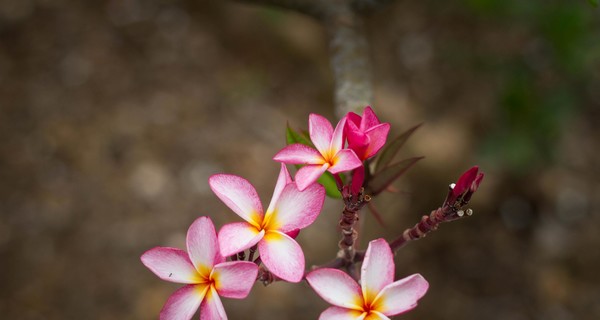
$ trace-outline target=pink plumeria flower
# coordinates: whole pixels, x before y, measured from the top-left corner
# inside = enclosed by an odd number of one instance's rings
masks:
[[[347,115],[346,134],[349,148],[352,149],[361,160],[365,160],[374,156],[385,144],[390,128],[390,123],[381,123],[369,105],[364,110],[362,117],[350,111]]]
[[[403,313],[416,307],[418,301],[426,292],[428,288],[428,282],[418,273],[394,282],[394,272],[395,268],[391,249],[384,239],[378,239],[370,242],[361,269],[361,285],[341,270],[327,268],[317,269],[308,274],[306,278],[311,287],[325,300],[333,305],[320,314],[320,320],[369,319],[389,319],[388,317]]]
[[[165,247],[156,247],[145,252],[141,257],[142,263],[160,278],[167,281],[187,284],[173,293],[167,301],[160,313],[160,319],[166,320],[177,319],[191,319],[200,306],[200,318],[209,320],[216,319],[227,319],[222,303],[219,296],[238,299],[243,299],[248,295],[256,279],[258,271],[258,266],[252,262],[244,261],[227,262],[219,252],[216,232],[212,222],[209,217],[199,217],[190,227],[187,234],[187,253],[181,249]]]
[[[219,232],[219,243],[222,254],[226,256],[232,255],[257,245],[261,260],[272,273],[280,278],[290,282],[299,282],[302,278],[304,273],[305,261],[302,250],[299,245],[290,235],[312,224],[319,214],[324,203],[325,191],[321,185],[313,184],[301,192],[292,180],[286,168],[282,163],[278,180],[268,210],[264,213],[261,202],[254,187],[246,180],[235,175],[219,174],[210,177],[209,184],[214,193],[232,210],[246,221],[224,225]]]
[[[309,114],[309,135],[316,149],[310,147],[302,144],[293,144],[286,147],[277,153],[273,159],[276,161],[289,164],[305,164],[305,166],[299,169],[295,178],[299,189],[303,190],[313,183],[326,171],[336,174],[340,172],[349,171],[361,166],[363,164],[353,151],[349,149],[344,149],[344,128],[346,124],[346,116],[339,122],[334,130],[330,122],[322,116],[315,114]]]

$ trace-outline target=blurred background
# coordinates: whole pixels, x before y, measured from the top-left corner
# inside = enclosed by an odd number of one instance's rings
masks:
[[[142,0],[85,1],[49,0],[0,0],[0,313],[3,319],[155,319],[165,300],[179,286],[159,280],[140,263],[139,255],[157,245],[183,247],[186,229],[197,216],[209,215],[218,227],[239,219],[212,194],[206,181],[211,174],[225,172],[244,176],[254,184],[265,203],[269,202],[279,166],[270,158],[285,145],[285,124],[306,129],[309,112],[321,113],[334,121],[333,84],[324,29],[311,19],[294,13],[226,1]],[[374,200],[387,224],[383,229],[367,214],[361,244],[379,236],[391,239],[442,203],[450,183],[471,166],[478,163],[487,176],[471,204],[474,216],[444,226],[423,240],[408,245],[396,254],[397,279],[419,271],[430,283],[430,290],[416,309],[398,319],[544,319],[557,320],[600,319],[600,147],[600,72],[599,11],[584,1],[459,0],[439,1],[398,0],[383,10],[370,14],[366,20],[374,68],[375,99],[372,104],[382,121],[392,123],[392,136],[423,122],[398,157],[425,156],[396,186],[399,192],[382,195]],[[266,288],[257,284],[247,300],[223,300],[230,319],[314,319],[328,306],[305,284],[276,283]],[[319,220],[299,235],[309,265],[324,263],[335,256],[339,234],[336,228],[342,203],[328,199]]]

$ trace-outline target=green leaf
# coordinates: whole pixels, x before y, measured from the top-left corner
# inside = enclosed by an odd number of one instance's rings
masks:
[[[598,7],[598,6],[600,2],[600,0],[588,0],[588,1],[592,6],[597,7]]]
[[[299,133],[295,131],[290,127],[289,122],[286,126],[286,141],[288,145],[291,144],[298,143],[309,146],[313,147],[313,145],[307,133],[303,131],[302,133]]]
[[[343,196],[341,194],[337,187],[337,185],[333,176],[330,172],[326,172],[316,181],[321,184],[325,187],[325,190],[328,197],[339,199]]]
[[[414,157],[403,160],[392,165],[388,166],[379,172],[374,175],[369,181],[368,186],[370,190],[371,195],[376,195],[380,193],[387,188],[390,184],[396,180],[401,176],[411,167],[418,161],[425,157]]]
[[[383,169],[390,163],[401,148],[407,140],[422,124],[422,123],[409,129],[388,143],[383,149],[380,156],[378,157],[375,168],[375,172],[379,171]]]

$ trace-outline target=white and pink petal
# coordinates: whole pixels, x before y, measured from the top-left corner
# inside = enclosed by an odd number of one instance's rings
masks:
[[[372,302],[383,288],[393,282],[394,278],[394,267],[393,254],[388,244],[385,240],[380,238],[369,242],[369,243],[361,269],[361,286],[364,298],[367,303]]]
[[[304,191],[308,186],[316,182],[321,175],[329,168],[329,164],[326,163],[321,165],[307,165],[299,169],[296,174],[295,178],[297,186],[300,191]]]
[[[220,252],[223,256],[227,257],[247,249],[258,243],[264,237],[264,230],[259,231],[258,229],[246,222],[238,222],[224,225],[219,231],[218,238]]]
[[[347,118],[343,117],[337,124],[332,136],[329,146],[329,152],[334,154],[336,153],[344,147],[344,137],[345,129]]]
[[[341,172],[349,171],[361,166],[362,162],[358,157],[353,150],[349,149],[341,149],[334,157],[333,162],[334,162],[332,166],[328,168],[328,171],[334,174]]]
[[[214,287],[211,286],[206,295],[200,307],[200,320],[226,320],[227,318],[225,311],[219,296]]]
[[[243,299],[248,295],[254,283],[255,283],[258,272],[258,267],[255,263],[247,261],[232,261],[219,264],[214,267],[211,277],[214,281],[216,289],[219,295],[228,298]]]
[[[196,269],[202,276],[207,277],[210,273],[217,260],[220,260],[218,255],[220,255],[216,232],[213,223],[209,217],[200,217],[194,221],[188,230],[186,241],[188,253],[190,258]]]
[[[394,282],[383,288],[383,289],[375,300],[373,305],[376,310],[388,316],[392,316],[406,312],[416,307],[419,299],[424,296],[428,289],[429,285],[427,281],[419,274],[414,274],[410,276]]]
[[[278,152],[273,158],[273,160],[284,163],[291,164],[321,164],[325,162],[320,152],[313,148],[302,144],[292,144],[287,146]]]
[[[320,115],[316,114],[309,114],[309,133],[311,140],[317,149],[321,154],[325,154],[329,149],[332,138],[333,132],[333,128],[330,122],[324,117]]]
[[[281,167],[280,171],[274,191],[269,205],[267,210],[267,214],[274,209],[273,208],[277,202],[280,195],[284,188],[289,184],[293,182],[288,170],[285,164],[281,162]]]
[[[348,309],[361,310],[364,303],[360,287],[349,275],[338,269],[324,268],[319,268],[307,274],[306,279],[311,287],[312,287],[319,296],[332,305]]]
[[[226,174],[217,174],[209,177],[209,184],[214,193],[233,211],[246,221],[254,225],[258,226],[262,220],[263,216],[263,208],[259,197],[254,187],[245,179],[238,176]]]
[[[200,282],[201,280],[198,273],[191,261],[187,253],[181,249],[164,247],[156,247],[147,251],[140,257],[143,264],[160,278],[170,282],[191,284]]]
[[[301,248],[297,242],[286,234],[276,231],[268,231],[265,236],[258,244],[258,248],[262,262],[273,274],[282,279],[291,282],[298,282],[303,278],[305,264],[304,255]]]
[[[363,311],[356,310],[338,307],[336,306],[331,306],[320,314],[319,320],[355,320],[364,318]]]
[[[286,233],[295,229],[301,229],[306,227],[313,223],[321,211],[325,197],[325,188],[319,184],[311,184],[301,192],[295,184],[290,184],[286,186],[273,209],[272,213],[268,212],[269,219],[269,225],[276,226],[279,231]]]
[[[198,285],[188,285],[181,288],[174,292],[169,298],[161,310],[159,317],[162,320],[187,320],[191,319],[198,309],[206,294],[210,286],[203,284]]]

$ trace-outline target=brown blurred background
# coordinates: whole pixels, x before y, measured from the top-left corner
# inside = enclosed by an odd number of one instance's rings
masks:
[[[196,217],[208,214],[218,226],[239,219],[211,193],[206,179],[217,171],[238,174],[254,183],[265,203],[269,201],[279,167],[271,158],[283,146],[286,120],[295,128],[305,128],[310,111],[333,119],[333,86],[324,31],[316,22],[298,14],[226,1],[128,0],[98,1],[39,0],[0,0],[0,314],[2,319],[155,319],[165,300],[179,286],[159,280],[139,262],[140,254],[157,245],[184,247],[185,230]],[[362,242],[378,237],[390,239],[441,203],[448,184],[473,164],[479,164],[487,176],[471,204],[476,215],[442,227],[428,238],[409,245],[396,255],[397,278],[419,271],[430,281],[430,290],[417,308],[401,319],[600,319],[600,149],[600,53],[598,9],[580,1],[467,0],[433,1],[399,0],[366,18],[376,81],[373,106],[382,120],[392,123],[392,136],[422,121],[424,125],[401,152],[401,157],[427,156],[396,185],[401,192],[374,199],[388,226],[383,230],[368,216]],[[247,300],[223,300],[230,319],[315,319],[327,306],[306,284],[276,283],[266,288],[257,284]],[[334,257],[338,235],[336,228],[340,203],[329,199],[318,221],[299,235],[309,264],[320,264]]]

